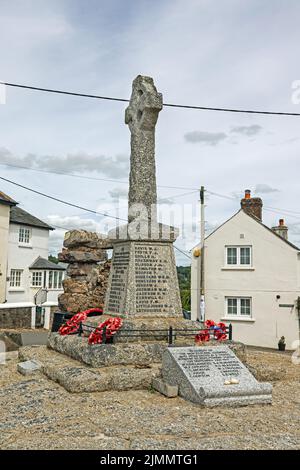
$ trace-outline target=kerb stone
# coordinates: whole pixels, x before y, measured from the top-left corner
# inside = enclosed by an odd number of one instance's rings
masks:
[[[35,360],[27,360],[29,361],[22,362],[17,364],[17,368],[18,372],[25,376],[33,374],[42,369],[42,364]]]
[[[178,386],[176,385],[170,385],[164,381],[160,378],[153,378],[152,383],[152,385],[153,389],[164,395],[169,398],[173,398],[178,396]]]

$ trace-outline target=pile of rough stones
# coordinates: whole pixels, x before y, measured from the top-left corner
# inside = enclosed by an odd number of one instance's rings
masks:
[[[110,241],[100,234],[95,233],[82,230],[73,230],[66,233],[63,245],[64,247],[58,257],[60,261],[68,264],[67,272],[67,276],[63,283],[64,293],[59,296],[59,307],[61,311],[67,311],[75,313],[91,308],[99,307],[103,307],[110,269],[110,262],[107,258],[107,250],[112,248]]]

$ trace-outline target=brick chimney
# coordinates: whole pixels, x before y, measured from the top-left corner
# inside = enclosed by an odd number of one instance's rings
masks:
[[[241,204],[241,208],[248,214],[255,217],[261,221],[262,221],[262,211],[263,203],[261,198],[257,197],[253,198],[252,196],[251,198],[251,191],[249,190],[245,190],[245,195],[243,199],[242,197]]]
[[[271,228],[277,234],[283,238],[283,239],[288,240],[288,227],[285,225],[284,220],[285,219],[279,219],[279,225]]]

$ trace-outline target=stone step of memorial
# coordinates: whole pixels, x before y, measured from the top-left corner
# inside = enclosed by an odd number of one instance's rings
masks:
[[[101,392],[113,390],[119,391],[149,389],[153,379],[159,376],[160,372],[160,364],[122,366],[114,366],[99,368],[93,368],[86,366],[75,360],[62,355],[43,346],[37,347],[24,347],[19,350],[19,359],[22,361],[38,361],[41,366],[40,371],[48,378],[58,383],[70,393],[82,393]]]
[[[104,367],[133,365],[131,366],[147,367],[154,363],[161,363],[162,354],[167,347],[167,342],[142,342],[110,344],[101,344],[89,345],[86,337],[80,337],[76,335],[62,336],[57,333],[50,333],[48,340],[48,348],[95,368]]]
[[[194,342],[194,338],[197,332],[203,327],[199,322],[187,320],[183,318],[174,317],[166,318],[160,318],[137,317],[133,318],[124,318],[121,329],[117,333],[114,338],[114,343],[125,342],[152,341],[161,341],[168,342],[169,328],[172,327],[174,335],[177,339],[187,339],[192,345]],[[88,336],[91,332],[92,328],[96,328],[99,324],[112,317],[109,314],[100,316],[87,318],[83,325],[83,332],[84,336]],[[191,336],[187,337],[187,332]]]
[[[163,339],[153,338],[151,342],[148,337],[120,337],[118,341],[112,344],[89,344],[87,336],[70,335],[66,336],[62,336],[57,333],[53,332],[49,334],[47,346],[52,350],[88,365],[92,367],[105,367],[121,365],[147,366],[156,363],[161,363],[163,354],[169,346],[166,335]],[[195,337],[194,333],[184,336],[184,332],[179,335],[174,328],[173,335],[174,346],[177,348],[194,346]],[[225,344],[238,356],[241,361],[245,362],[247,361],[245,344],[227,340],[222,343]],[[199,348],[216,347],[220,344],[218,341],[212,340],[208,343],[203,343]]]

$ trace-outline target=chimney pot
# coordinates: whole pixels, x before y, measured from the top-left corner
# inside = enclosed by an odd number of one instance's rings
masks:
[[[279,219],[279,225],[275,227],[272,227],[272,229],[275,233],[283,238],[283,239],[288,240],[288,228],[285,224],[285,222],[283,218]]]
[[[258,220],[262,221],[262,211],[263,203],[261,198],[257,197],[251,197],[251,192],[249,189],[245,190],[245,196],[241,201],[241,208],[247,213],[252,216],[256,217]]]

